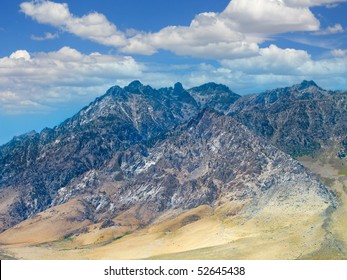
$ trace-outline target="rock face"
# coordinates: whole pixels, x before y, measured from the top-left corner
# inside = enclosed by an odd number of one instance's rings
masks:
[[[346,93],[324,91],[311,81],[288,88],[274,90],[257,95],[240,97],[225,86],[211,83],[187,90],[179,83],[170,88],[154,89],[135,81],[123,88],[116,86],[109,89],[104,96],[97,99],[74,116],[53,129],[44,129],[41,133],[31,132],[19,137],[0,147],[0,201],[5,206],[0,209],[0,227],[2,231],[39,212],[79,196],[85,202],[89,220],[109,219],[132,207],[145,207],[153,217],[159,213],[171,209],[190,209],[203,204],[214,205],[227,201],[240,201],[250,209],[250,213],[273,198],[274,204],[279,202],[279,196],[284,197],[306,193],[314,194],[327,204],[334,203],[334,199],[324,186],[298,163],[274,146],[294,156],[316,150],[335,138],[341,142],[346,135]],[[106,183],[116,183],[120,187],[108,193],[101,190]],[[225,116],[217,111],[230,114]],[[9,191],[12,198],[7,200]]]
[[[208,108],[189,122],[179,127],[168,135],[164,140],[158,142],[152,147],[142,145],[131,148],[117,156],[121,172],[125,173],[130,180],[118,191],[113,200],[118,202],[117,208],[123,210],[135,206],[144,207],[156,215],[168,209],[189,209],[204,205],[209,205],[214,207],[219,203],[234,201],[243,205],[248,205],[244,211],[250,215],[271,201],[275,203],[281,203],[278,199],[279,195],[284,200],[289,197],[300,196],[303,204],[308,202],[311,192],[329,204],[333,199],[327,188],[303,168],[303,166],[264,140],[254,135],[244,126],[232,117],[225,116]],[[302,197],[303,192],[306,196]]]
[[[316,85],[313,81],[303,81],[302,83],[291,87],[283,88],[272,90],[256,95],[242,97],[230,107],[229,114],[236,115],[236,118],[254,132],[266,138],[279,148],[293,156],[298,156],[311,154],[334,141],[340,142],[346,136],[347,130],[347,92],[335,92],[324,90]]]
[[[212,83],[208,83],[201,86],[190,89],[189,92],[194,98],[198,104],[202,108],[213,108],[221,112],[227,111],[230,105],[240,98],[240,96],[233,92],[227,87],[223,85],[219,84]]]

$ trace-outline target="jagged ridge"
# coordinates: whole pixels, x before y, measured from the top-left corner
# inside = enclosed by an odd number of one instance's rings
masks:
[[[150,149],[160,143],[167,143],[165,139],[173,139],[175,133],[179,140],[182,133],[191,139],[185,130],[193,129],[193,123],[199,123],[200,118],[194,118],[204,108],[213,108],[222,112],[227,112],[240,122],[258,135],[266,138],[282,150],[295,156],[315,151],[332,139],[343,140],[346,135],[346,93],[323,90],[311,81],[305,81],[299,85],[265,92],[257,95],[241,97],[225,86],[211,83],[187,90],[179,83],[170,88],[155,89],[135,81],[123,88],[116,86],[109,89],[104,96],[97,99],[74,116],[53,129],[45,129],[40,133],[32,132],[14,139],[7,144],[0,147],[0,190],[13,189],[18,195],[2,215],[2,230],[28,217],[50,207],[67,201],[91,188],[98,188],[105,177],[96,176],[102,174],[112,180],[127,180],[142,173],[139,168],[143,162],[151,154]],[[201,203],[212,203],[219,197],[209,186],[217,185],[212,179],[215,175],[210,174],[200,183],[188,180],[191,193],[198,185],[209,193],[209,199],[195,199],[196,203],[190,202],[181,203],[180,207],[186,208]],[[185,154],[191,160],[182,164],[200,164],[208,160],[212,166],[217,159],[209,151],[206,156],[192,155]],[[220,134],[227,133],[227,129],[234,130],[226,123],[235,124],[235,120],[227,117],[227,121],[222,121],[217,128]],[[237,176],[237,172],[229,168],[233,163],[225,162],[220,171],[228,176]],[[114,198],[104,198],[90,199],[96,207],[103,201],[108,200],[106,204],[111,205]],[[200,149],[183,140],[184,152]],[[180,158],[175,157],[175,168],[180,171],[183,167],[179,165]],[[231,144],[221,152],[227,154],[235,148]],[[243,186],[245,177],[239,182],[230,181],[229,184]],[[244,138],[254,139],[249,131],[242,134]],[[150,181],[158,175],[154,173],[145,177]],[[176,126],[191,120],[188,124],[173,130]],[[193,167],[187,167],[186,173],[193,172]],[[176,181],[170,174],[163,173],[166,177]],[[164,206],[155,206],[159,209],[168,209]],[[258,161],[257,157],[249,159],[249,161]],[[136,191],[128,195],[137,197]],[[238,155],[230,154],[238,160]],[[183,187],[175,183],[178,189]],[[124,203],[123,207],[130,206]],[[200,148],[207,150],[206,146]]]

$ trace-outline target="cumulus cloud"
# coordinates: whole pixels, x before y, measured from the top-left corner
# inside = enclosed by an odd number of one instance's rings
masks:
[[[77,36],[91,40],[104,45],[117,47],[125,44],[125,36],[122,32],[118,31],[115,25],[108,21],[106,17],[102,14],[95,12],[89,14],[81,17],[77,17],[70,13],[67,3],[57,3],[49,1],[34,1],[30,2],[24,2],[20,4],[20,11],[31,17],[40,23],[48,24],[61,29],[61,30],[69,32]]]
[[[305,63],[311,59],[310,55],[306,51],[291,49],[281,49],[275,45],[271,45],[267,48],[263,48],[259,50],[259,55],[251,58],[246,59],[228,60],[221,60],[221,65],[226,66],[230,69],[242,71],[249,74],[253,74],[270,73],[278,75],[296,75],[300,69]]]
[[[243,34],[228,27],[224,21],[217,17],[215,13],[205,13],[197,16],[191,23],[189,27],[181,26],[171,26],[164,28],[157,33],[145,34],[141,34],[128,39],[128,44],[120,50],[127,53],[138,53],[144,50],[148,50],[148,54],[152,54],[159,49],[169,50],[179,55],[189,55],[197,57],[213,58],[230,57],[242,57],[252,55],[258,52],[258,46],[255,42],[249,41]]]
[[[347,59],[340,54],[340,58],[333,57],[333,58],[318,60],[313,60],[309,54],[305,51],[293,49],[282,49],[274,45],[271,45],[267,48],[261,49],[258,56],[246,59],[232,60],[222,60],[220,64],[231,70],[235,70],[242,71],[249,74],[261,74],[266,73],[276,75],[299,76],[308,76],[317,77],[321,75],[326,76],[341,75],[347,73]],[[343,53],[343,50],[336,50],[335,53]]]
[[[150,55],[160,49],[169,50],[179,55],[189,55],[197,57],[213,58],[218,59],[223,58],[236,58],[253,56],[258,54],[259,50],[259,44],[263,42],[274,34],[292,31],[314,31],[319,30],[319,22],[308,8],[302,5],[298,6],[293,3],[289,6],[284,1],[266,0],[233,0],[222,13],[203,13],[198,15],[194,18],[189,26],[170,26],[162,29],[155,33],[141,34],[128,39],[128,43],[120,49],[124,52],[133,53],[139,53],[141,50]]]
[[[86,97],[88,101],[92,98],[103,93],[107,87],[116,83],[118,79],[132,79],[140,77],[143,70],[143,66],[139,64],[131,57],[121,57],[109,55],[102,55],[98,53],[92,53],[88,55],[83,54],[69,47],[64,47],[55,52],[43,53],[35,53],[31,54],[25,50],[19,50],[6,57],[0,58],[0,111],[3,113],[17,112],[31,108],[31,110],[42,110],[57,102],[67,102],[85,95],[92,94]],[[93,92],[97,87],[99,91]]]
[[[325,29],[318,31],[313,34],[317,35],[328,35],[340,33],[344,32],[344,29],[341,24],[335,24],[334,26],[330,26]]]
[[[319,5],[329,5],[347,0],[271,0],[232,0],[223,12],[219,13],[210,12],[198,14],[191,22],[190,26],[168,26],[154,33],[121,31],[102,14],[95,12],[79,17],[72,14],[67,4],[57,3],[49,1],[41,1],[23,2],[20,6],[23,13],[31,17],[40,23],[49,24],[63,30],[104,45],[114,46],[124,53],[151,55],[161,49],[168,50],[179,55],[187,55],[197,57],[221,59],[219,58],[237,58],[256,55],[259,50],[259,45],[275,34],[296,31],[319,31],[320,22],[308,8]]]
[[[11,59],[15,61],[19,61],[22,60],[26,61],[30,61],[31,57],[29,53],[25,50],[17,50],[17,51],[13,53],[8,57]]]
[[[317,30],[319,27],[319,22],[307,7],[293,5],[289,6],[286,1],[278,0],[251,0],[245,1],[241,0],[231,1],[231,2],[220,16],[234,25],[236,29],[246,33],[273,34],[294,31],[308,31]]]

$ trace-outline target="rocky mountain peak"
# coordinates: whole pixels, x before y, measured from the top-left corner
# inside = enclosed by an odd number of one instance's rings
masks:
[[[240,96],[232,91],[226,86],[221,84],[211,83],[207,83],[197,87],[190,88],[189,92],[194,98],[197,102],[202,108],[210,107],[222,112],[227,112],[231,104],[233,104],[236,100],[240,98]]]
[[[320,87],[313,81],[303,80],[300,84],[296,84],[290,87],[282,88],[271,91],[269,92],[276,92],[280,93],[281,96],[285,96],[289,98],[289,99],[298,100],[322,98],[329,95],[328,92]]]
[[[295,103],[300,100],[318,100],[323,99],[331,95],[333,93],[319,87],[313,80],[309,81],[305,80],[299,84],[294,85],[290,87],[279,88],[265,91],[265,92],[247,97],[249,103],[253,103],[252,106],[259,108],[264,106],[266,107],[273,106],[273,104],[281,103],[285,107],[290,103]]]
[[[140,82],[141,81],[135,80],[131,82],[128,86],[124,87],[124,91],[125,90],[132,93],[141,93],[141,89],[145,86]]]
[[[296,86],[298,86],[298,90],[303,90],[308,88],[313,87],[319,88],[319,86],[312,80],[309,81],[305,80],[303,81],[298,85]]]
[[[312,100],[323,99],[329,97],[330,95],[334,93],[323,89],[317,85],[313,80],[309,81],[305,80],[299,84],[293,86],[289,88],[288,89],[288,96],[293,100]]]
[[[174,93],[179,94],[185,91],[182,84],[180,82],[176,82],[178,83],[175,83],[174,88]]]
[[[222,84],[218,84],[213,82],[210,82],[197,87],[192,88],[192,91],[201,92],[201,94],[212,95],[210,94],[221,93],[232,93],[236,95],[236,94],[231,91],[228,87]]]

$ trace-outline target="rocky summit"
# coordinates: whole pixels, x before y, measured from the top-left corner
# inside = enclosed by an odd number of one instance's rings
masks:
[[[205,252],[206,258],[219,258],[224,254],[229,257],[262,258],[242,250],[242,236],[258,235],[265,247],[284,236],[298,240],[295,249],[274,253],[273,258],[295,258],[321,255],[326,245],[336,249],[342,257],[346,256],[345,244],[331,232],[333,217],[343,203],[343,198],[316,169],[296,161],[305,155],[314,158],[329,152],[343,170],[346,158],[347,116],[347,92],[335,92],[322,89],[311,80],[289,87],[271,90],[258,94],[240,96],[223,85],[211,83],[189,89],[178,83],[168,88],[155,89],[138,81],[134,81],[124,88],[114,86],[71,118],[51,129],[47,128],[39,133],[34,131],[14,138],[0,148],[0,243],[11,245],[27,243],[32,245],[63,240],[63,246],[97,246],[109,258],[145,258],[160,255],[181,258],[196,258],[194,249],[215,248]],[[187,226],[199,236],[204,233],[217,234],[220,238],[213,239],[205,238],[198,244],[183,233]],[[161,242],[156,250],[137,252],[131,244],[153,242],[159,238]],[[218,246],[230,242],[240,242],[235,253],[222,253]],[[116,248],[128,248],[128,255],[107,254],[107,249]],[[169,245],[180,235],[186,248]],[[38,234],[32,238],[43,227],[50,227],[47,235]],[[101,258],[93,255],[78,255],[83,258]],[[206,224],[212,225],[209,229],[203,229]]]

